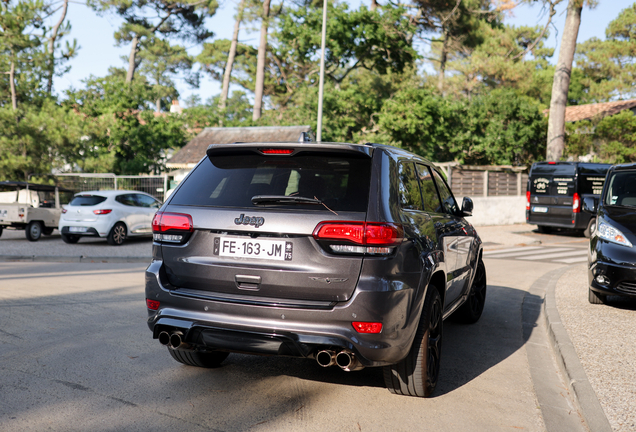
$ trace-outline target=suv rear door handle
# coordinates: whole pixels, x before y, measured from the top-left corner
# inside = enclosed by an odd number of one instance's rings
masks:
[[[236,284],[239,289],[252,290],[260,290],[261,276],[245,275],[235,275],[235,280]]]

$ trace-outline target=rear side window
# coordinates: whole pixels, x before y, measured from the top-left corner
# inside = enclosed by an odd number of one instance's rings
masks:
[[[432,171],[435,178],[435,182],[438,188],[439,193],[442,201],[442,205],[443,209],[436,210],[436,212],[442,213],[444,212],[453,215],[457,215],[459,211],[457,204],[450,190],[447,186],[445,182],[437,171]]]
[[[336,211],[358,211],[363,212],[367,210],[371,167],[371,159],[339,154],[313,153],[306,152],[292,157],[263,156],[254,154],[227,155],[215,156],[211,161],[208,157],[195,169],[176,192],[170,202],[175,205],[241,208],[257,207],[252,202],[252,198],[259,195],[294,196],[319,199],[330,209]],[[323,206],[300,204],[276,204],[277,208],[324,210]]]
[[[125,195],[120,195],[115,197],[115,200],[120,203],[127,206],[132,206],[136,207],[139,206],[136,199],[136,194],[123,194]]]
[[[401,208],[407,210],[423,210],[422,204],[422,200],[419,186],[414,164],[410,162],[399,164],[399,199]]]
[[[423,200],[423,207],[426,212],[441,212],[441,204],[431,173],[430,168],[420,164],[416,164]]]
[[[574,176],[576,173],[576,166],[572,164],[539,164],[533,166],[531,171],[531,175],[542,175],[565,176]]]
[[[93,206],[101,203],[105,201],[107,197],[95,195],[77,195],[70,201],[69,205],[76,206]]]

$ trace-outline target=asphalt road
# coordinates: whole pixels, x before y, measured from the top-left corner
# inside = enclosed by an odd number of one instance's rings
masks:
[[[289,430],[398,431],[428,430],[451,431],[585,431],[581,414],[562,380],[552,354],[540,308],[526,307],[541,301],[535,290],[540,277],[551,270],[579,268],[560,263],[527,261],[487,257],[488,299],[481,321],[468,327],[446,320],[440,382],[434,398],[420,399],[392,395],[384,388],[380,369],[368,369],[348,374],[336,368],[322,369],[312,360],[252,356],[231,354],[220,369],[206,370],[184,366],[172,360],[166,349],[153,339],[145,323],[146,313],[143,291],[143,264],[36,262],[0,262],[0,431],[83,430],[285,431]],[[514,236],[529,245],[583,247],[585,240],[566,236],[547,236],[525,230],[489,236],[490,250],[519,246],[508,242]],[[58,246],[69,247],[53,237],[38,243],[2,236],[0,255],[7,255],[8,245],[25,243],[40,255]],[[629,430],[631,398],[605,403],[621,416],[619,430]],[[86,245],[88,255],[107,250],[124,251],[96,241]],[[148,240],[135,240],[130,246],[142,249],[149,246]],[[57,254],[76,253],[74,249],[59,249]],[[591,381],[603,388],[603,379]],[[600,315],[606,312],[603,308],[595,308]]]

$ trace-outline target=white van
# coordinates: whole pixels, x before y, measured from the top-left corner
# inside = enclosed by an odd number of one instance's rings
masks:
[[[63,205],[68,203],[74,193],[70,190],[54,186],[12,181],[2,181],[0,185],[0,236],[4,229],[14,229],[25,230],[26,238],[30,241],[38,241],[42,234],[49,235],[57,228]]]

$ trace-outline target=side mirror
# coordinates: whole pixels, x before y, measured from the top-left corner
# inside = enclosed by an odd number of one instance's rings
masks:
[[[585,197],[583,198],[582,209],[583,211],[594,214],[597,212],[598,206],[598,198],[594,197]]]
[[[462,211],[462,216],[472,216],[473,208],[473,203],[472,199],[468,197],[464,197],[463,199],[461,211]]]

